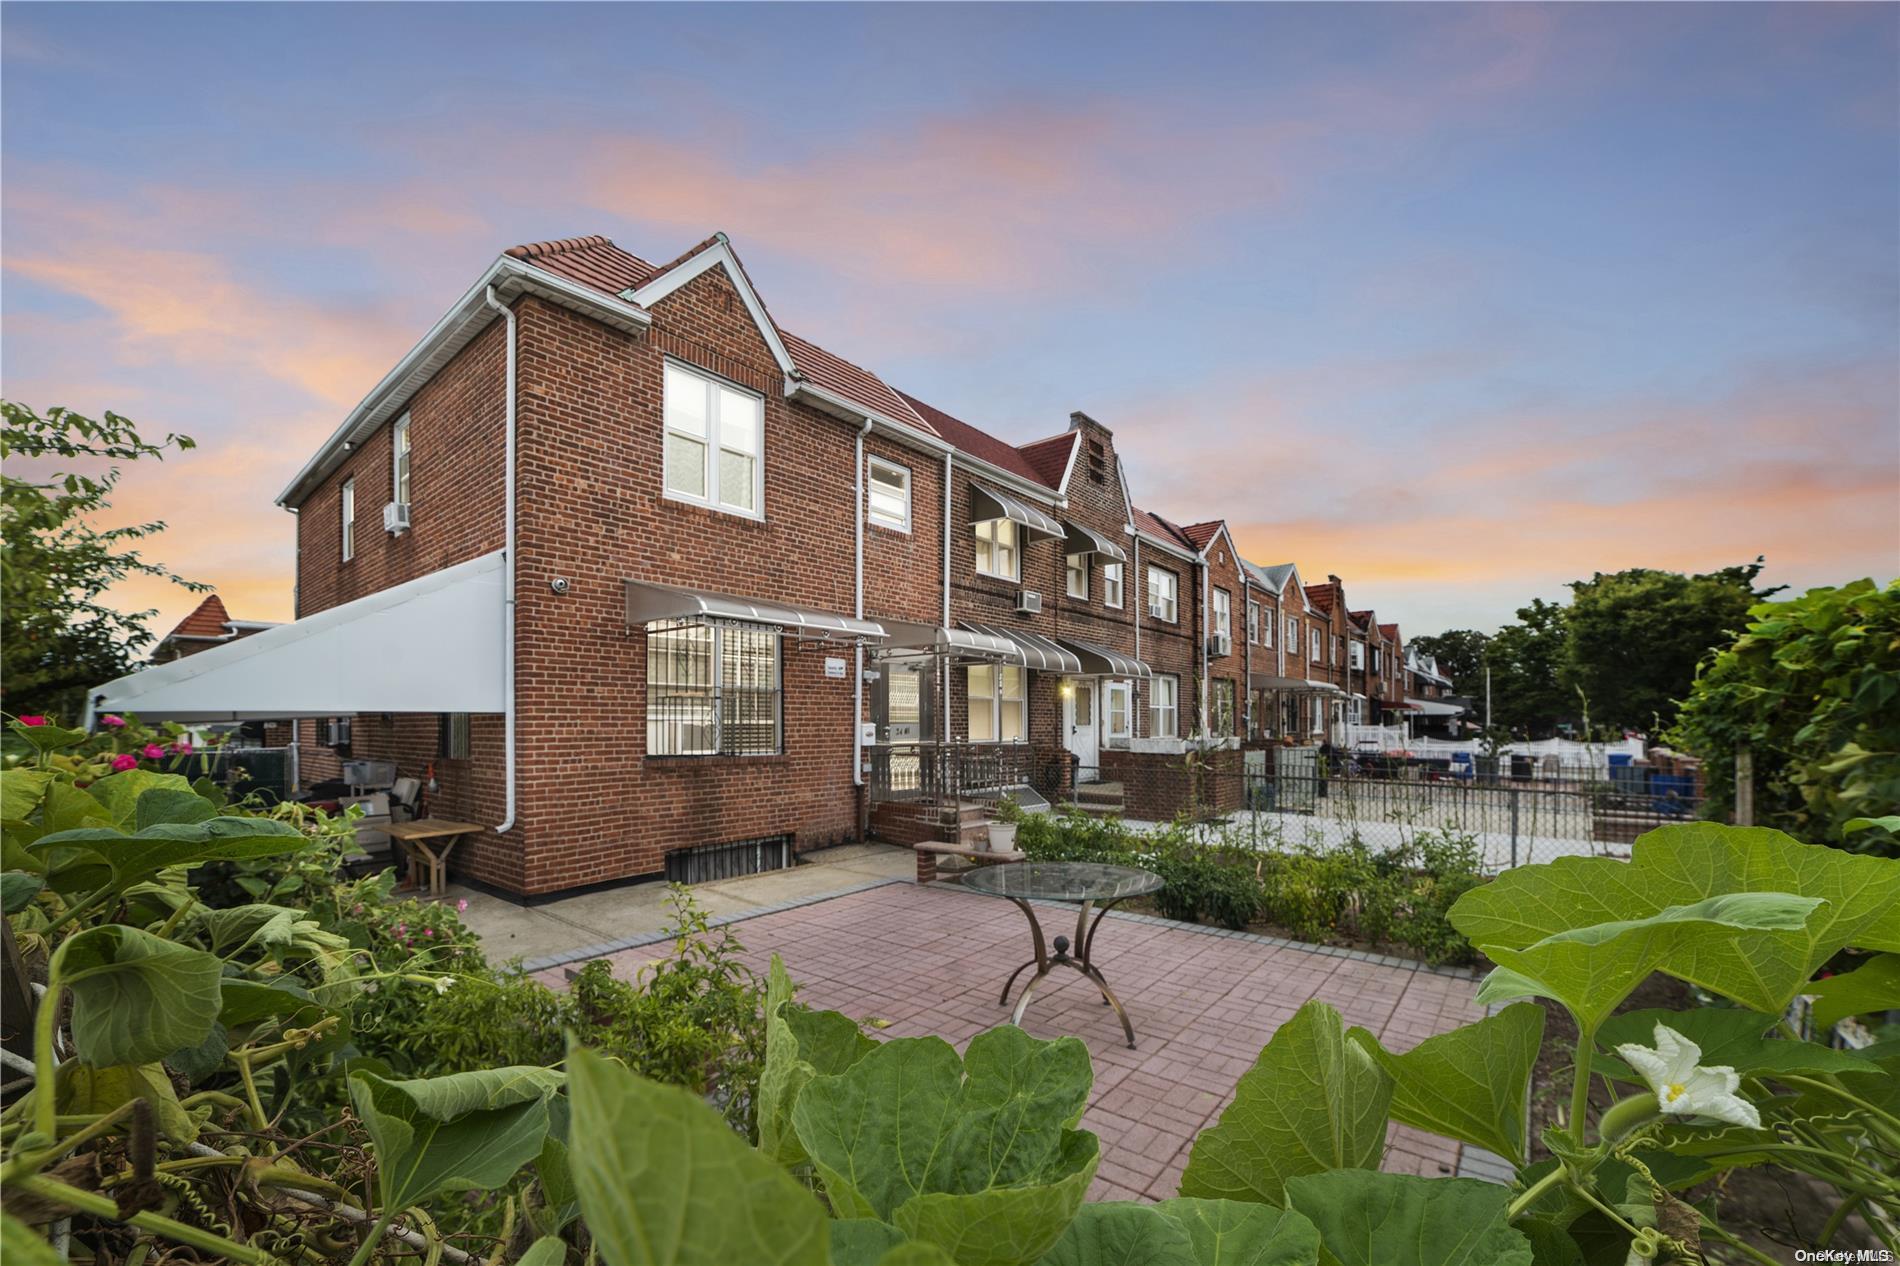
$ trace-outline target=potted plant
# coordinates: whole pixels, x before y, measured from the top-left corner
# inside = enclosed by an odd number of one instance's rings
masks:
[[[993,814],[988,826],[988,850],[994,852],[1008,852],[1014,850],[1017,831],[1023,815],[1021,807],[1013,796],[1005,794],[996,801],[993,808]]]

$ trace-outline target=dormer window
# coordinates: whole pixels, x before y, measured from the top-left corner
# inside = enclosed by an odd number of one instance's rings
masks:
[[[664,491],[669,498],[754,517],[761,517],[763,400],[759,396],[669,360],[664,369]]]

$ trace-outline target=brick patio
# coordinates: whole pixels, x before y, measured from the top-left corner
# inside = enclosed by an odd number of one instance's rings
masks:
[[[1087,1043],[1096,1069],[1092,1100],[1081,1124],[1101,1136],[1103,1157],[1091,1195],[1097,1199],[1167,1198],[1175,1195],[1193,1136],[1218,1118],[1238,1080],[1278,1025],[1316,996],[1397,1051],[1483,1016],[1468,976],[1146,918],[1111,914],[1097,936],[1095,957],[1134,1021],[1139,1048],[1129,1051],[1113,1012],[1080,974],[1062,970],[1043,981],[1025,1016],[1024,1027],[1037,1037],[1078,1036]],[[752,965],[763,974],[772,952],[781,954],[806,1004],[889,1025],[866,1030],[882,1037],[938,1035],[958,1046],[1009,1016],[997,999],[1003,981],[1031,952],[1027,924],[1015,904],[947,887],[896,882],[734,922]],[[1383,1166],[1388,1170],[1434,1176],[1456,1172],[1459,1145],[1394,1125]],[[625,977],[666,949],[658,943],[606,956]],[[1074,932],[1074,907],[1040,906],[1046,936]],[[551,968],[540,977],[559,987],[568,968]]]

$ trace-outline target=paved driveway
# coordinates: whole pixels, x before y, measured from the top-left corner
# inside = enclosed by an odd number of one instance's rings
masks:
[[[1093,1096],[1081,1124],[1101,1136],[1103,1158],[1092,1193],[1093,1199],[1166,1198],[1175,1195],[1193,1135],[1213,1122],[1275,1028],[1309,998],[1320,997],[1394,1049],[1407,1049],[1429,1036],[1482,1018],[1469,976],[1333,954],[1270,939],[1114,914],[1101,927],[1094,956],[1134,1020],[1139,1048],[1129,1051],[1115,1015],[1079,974],[1063,970],[1043,981],[1023,1025],[1035,1036],[1075,1035],[1086,1041],[1096,1069]],[[752,966],[763,973],[774,950],[783,957],[805,1003],[888,1025],[868,1031],[886,1037],[936,1034],[958,1045],[1009,1016],[997,1000],[1003,980],[1031,953],[1026,921],[1012,902],[945,887],[900,881],[741,920],[735,926]],[[1389,1134],[1385,1169],[1433,1176],[1456,1172],[1459,1145],[1396,1125]],[[625,977],[665,950],[657,944],[608,955]],[[1046,934],[1073,931],[1073,907],[1043,906]],[[568,969],[554,967],[541,977],[558,986]]]

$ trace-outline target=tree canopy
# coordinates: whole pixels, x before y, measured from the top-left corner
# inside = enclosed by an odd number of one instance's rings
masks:
[[[103,600],[106,590],[135,575],[159,577],[199,592],[209,587],[186,581],[129,547],[165,529],[159,521],[103,529],[95,525],[122,473],[116,464],[194,447],[191,437],[169,433],[156,442],[144,439],[130,420],[109,411],[96,420],[57,406],[42,415],[22,404],[0,401],[0,456],[9,464],[0,481],[0,698],[9,712],[77,716],[88,688],[131,671],[138,651],[154,639],[146,624],[155,611],[120,612]]]
[[[1439,634],[1414,637],[1409,642],[1409,647],[1434,658],[1439,672],[1453,681],[1455,693],[1470,696],[1481,695],[1483,686],[1483,663],[1489,636],[1476,630],[1456,629]]]

